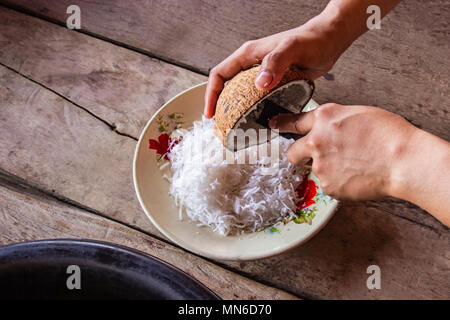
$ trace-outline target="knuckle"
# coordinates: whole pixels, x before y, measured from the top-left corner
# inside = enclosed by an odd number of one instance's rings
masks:
[[[210,71],[209,76],[212,77],[218,76],[219,73],[218,68],[216,65],[215,67],[213,67]]]
[[[247,52],[252,51],[256,44],[256,41],[254,40],[250,40],[245,42],[244,42],[241,47],[241,50],[247,53]]]
[[[339,130],[341,128],[342,124],[343,123],[339,120],[333,120],[335,121],[331,121],[331,125],[334,130]]]
[[[280,51],[272,51],[272,52],[268,54],[267,58],[267,62],[274,63],[272,64],[277,64],[280,60],[281,62],[282,55]]]
[[[336,188],[335,188],[333,183],[331,183],[331,181],[325,177],[323,177],[323,173],[320,177],[319,176],[316,172],[315,175],[319,177],[320,180],[320,186],[323,192],[333,197],[334,196],[338,193],[336,193]]]
[[[324,168],[320,161],[314,160],[312,166],[312,171],[318,176],[322,174],[324,169]]]
[[[334,103],[329,103],[322,105],[316,109],[314,113],[316,118],[319,119],[328,119],[336,109],[339,105]]]
[[[295,154],[294,150],[291,149],[293,148],[289,148],[286,153],[287,160],[292,164],[296,165],[297,164],[295,158]]]
[[[323,105],[316,109],[315,114],[316,118],[320,118],[318,119],[324,118],[328,115],[329,111],[329,107],[328,109],[327,105]]]
[[[317,151],[319,150],[322,143],[321,138],[317,136],[313,135],[312,135],[308,137],[306,141],[306,145],[312,150]]]
[[[340,105],[336,103],[327,103],[321,106],[327,109],[335,109],[339,107]]]
[[[330,183],[326,182],[322,184],[321,183],[321,187],[324,192],[332,197],[335,197],[336,195],[336,193],[334,189]]]
[[[314,111],[314,116],[316,119],[317,120],[323,119],[327,117],[327,112],[328,114],[327,108],[325,108],[325,104],[324,106],[321,106]]]

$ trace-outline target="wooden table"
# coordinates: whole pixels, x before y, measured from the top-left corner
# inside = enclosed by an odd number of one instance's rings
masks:
[[[114,242],[141,250],[171,263],[198,279],[226,299],[294,299],[299,298],[450,299],[450,257],[448,228],[414,205],[395,199],[360,202],[344,202],[328,226],[306,244],[282,255],[257,261],[241,262],[211,261],[190,253],[168,241],[146,218],[137,201],[132,183],[132,158],[138,135],[152,114],[167,100],[184,89],[206,80],[208,70],[237,48],[241,43],[299,25],[320,12],[327,1],[280,1],[276,0],[254,1],[177,0],[163,1],[80,1],[82,30],[76,32],[65,27],[66,9],[74,1],[62,0],[34,1],[0,1],[0,157],[0,244],[52,238],[87,238]],[[316,81],[316,102],[376,105],[400,114],[416,125],[445,139],[450,140],[449,73],[449,31],[450,11],[448,0],[425,1],[409,0],[400,5],[382,23],[381,29],[366,33],[344,54],[331,72],[332,76]],[[369,290],[366,285],[368,266],[374,264],[381,267],[381,290]]]

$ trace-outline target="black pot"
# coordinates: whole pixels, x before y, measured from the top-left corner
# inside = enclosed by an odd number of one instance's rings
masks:
[[[175,267],[145,253],[111,243],[77,240],[47,240],[19,243],[0,247],[0,299],[165,299],[219,299],[214,293],[202,284]]]

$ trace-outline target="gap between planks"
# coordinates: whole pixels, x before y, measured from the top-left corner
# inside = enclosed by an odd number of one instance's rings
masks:
[[[287,293],[288,294],[301,299],[308,299],[312,298],[306,292],[304,296],[297,293],[293,293],[283,288],[280,288],[263,280],[255,279],[250,275],[244,272],[232,268],[218,261],[207,258],[186,250],[180,246],[165,239],[134,226],[130,225],[106,215],[98,211],[78,203],[70,199],[60,195],[53,191],[46,190],[34,184],[8,172],[0,168],[0,185],[12,189],[21,194],[28,195],[32,195],[42,200],[49,198],[64,205],[78,209],[124,226],[167,244],[206,261],[221,268],[261,284]],[[321,297],[313,297],[317,299]]]
[[[81,33],[89,36],[118,46],[147,56],[184,69],[191,71],[200,75],[208,76],[210,72],[205,72],[195,67],[173,59],[167,58],[139,48],[134,46],[129,45],[125,43],[102,36],[83,29],[74,29],[70,31],[72,31]],[[67,29],[67,26],[63,23],[55,19],[50,18],[42,14],[33,11],[18,5],[6,2],[0,2],[0,7],[2,7],[10,9],[48,22],[63,28]]]
[[[45,85],[23,74],[19,71],[12,68],[0,62],[0,65],[32,82],[53,93],[68,102],[88,113],[90,115],[107,125],[111,130],[112,131],[122,136],[124,136],[132,139],[138,142],[138,138],[137,138],[126,133],[121,132],[117,130],[116,126],[108,122],[92,112],[86,108],[80,105],[61,94]]]
[[[22,77],[57,95],[59,97],[70,103],[76,107],[79,108],[96,119],[100,121],[106,125],[114,132],[119,135],[127,137],[135,141],[138,141],[138,138],[126,133],[120,132],[114,125],[103,119],[86,108],[66,97],[58,92],[39,82],[33,79],[17,70],[6,65],[0,62],[0,66],[2,66]],[[436,232],[440,234],[439,230],[433,227],[412,219],[396,214],[381,207],[380,209],[387,213],[403,219]],[[95,210],[83,206],[67,198],[59,196],[63,201],[67,201],[67,202],[84,209],[90,212],[94,212]],[[102,215],[103,217],[107,217],[98,212],[97,214]],[[0,167],[0,172],[6,172],[1,169]],[[368,205],[369,206],[379,207],[380,206]],[[40,187],[33,186],[38,189]],[[142,230],[138,230],[142,232]]]
[[[51,91],[51,92],[55,93],[60,97],[62,96],[53,90],[51,89],[50,89],[38,82],[26,77],[27,76],[22,75],[22,76],[28,80],[32,81],[37,84],[46,89]],[[81,106],[80,106],[73,102],[71,100],[64,97],[63,96],[64,99],[72,104],[81,108],[82,109],[95,117],[95,115],[90,112]],[[398,217],[403,217],[396,214],[393,214],[391,211],[383,209],[384,208],[378,208],[377,206],[373,206],[375,207],[390,214],[392,214]],[[408,220],[410,222],[415,222],[415,224],[418,224],[422,226],[427,226],[415,221],[411,221],[413,220],[405,219]],[[21,75],[19,71],[19,73],[14,70],[10,68],[7,68],[10,70]],[[104,122],[101,118],[97,117],[96,116],[97,120]],[[277,286],[271,285],[272,287],[276,287]],[[301,297],[301,293],[300,291],[300,295]],[[298,292],[297,295],[299,295]]]
[[[114,132],[122,136],[138,141],[138,138],[126,133],[119,131],[113,123],[110,123],[94,113],[87,108],[77,103],[55,90],[40,82],[35,80],[30,77],[11,67],[0,62],[0,65],[28,80],[57,95],[58,96],[89,114],[106,125]],[[129,50],[144,54],[158,60],[204,75],[204,73],[198,70],[192,70],[192,68],[183,64],[175,63],[161,57],[156,56],[147,51],[132,47],[116,41],[81,30],[71,30],[74,31],[79,31],[79,32],[100,40],[122,47]],[[63,28],[66,28],[63,23],[36,13],[32,12],[28,9],[20,8],[16,5],[11,5],[3,3],[0,3],[0,7],[8,8],[48,22]],[[388,210],[381,208],[383,211],[414,223],[420,226],[425,227],[434,231],[439,232],[437,229],[413,219],[410,219],[401,215],[396,214]]]
[[[259,278],[252,275],[248,276],[246,272],[237,271],[233,267],[225,266],[222,264],[215,262],[211,262],[214,264],[223,268],[224,269],[237,274],[242,275],[246,277],[262,284],[270,286],[270,287],[280,289],[276,284],[269,284],[263,280],[259,280]],[[74,202],[64,197],[59,198],[54,194],[42,189],[43,188],[39,188],[35,191],[39,191],[49,196],[54,197],[60,201],[65,202],[70,205],[74,205]],[[310,298],[309,294],[304,294],[304,290],[300,290],[295,292],[298,297]],[[26,180],[22,179],[19,181],[23,184],[28,184],[32,189],[36,189],[36,187],[26,181]],[[93,210],[89,210],[93,213],[105,217],[101,213]],[[81,206],[83,210],[88,210],[91,208],[86,208],[85,206]],[[161,241],[168,244],[173,245],[164,240]],[[128,225],[118,221],[122,225],[128,226]],[[286,292],[291,292],[283,288],[282,290]],[[108,217],[106,218],[112,221],[116,221]],[[156,239],[161,239],[152,235],[150,235]],[[141,232],[148,235],[151,233],[145,232]],[[130,227],[133,229],[138,230],[137,228]],[[14,175],[11,179],[14,180]],[[321,298],[319,297],[313,297],[316,298]],[[418,224],[417,222],[414,224]]]

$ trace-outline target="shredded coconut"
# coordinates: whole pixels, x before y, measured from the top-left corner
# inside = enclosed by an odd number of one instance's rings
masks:
[[[235,153],[226,150],[214,133],[214,122],[210,119],[203,118],[203,120],[195,123],[192,129],[186,132],[178,132],[174,135],[182,136],[182,140],[177,144],[173,146],[169,154],[171,177],[167,177],[170,182],[170,192],[179,208],[179,218],[183,219],[183,212],[190,219],[197,222],[199,226],[208,226],[223,235],[233,234],[245,231],[250,232],[258,231],[268,227],[284,219],[293,217],[298,199],[295,189],[303,179],[304,170],[289,163],[286,157],[286,150],[295,140],[278,137],[267,143],[266,150],[270,150],[270,143],[279,142],[279,153],[277,166],[270,162],[270,152],[265,156],[259,156],[255,164],[231,164],[229,158],[237,163],[238,158],[245,156],[246,160],[251,159],[251,155],[258,152],[258,146],[254,146]],[[267,174],[267,169],[274,169],[271,174]]]

